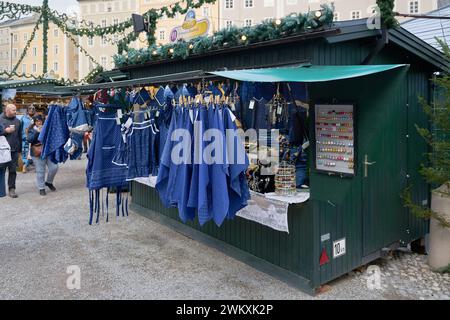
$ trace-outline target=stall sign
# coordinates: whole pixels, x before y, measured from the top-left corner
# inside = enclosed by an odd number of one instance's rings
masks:
[[[195,38],[206,35],[208,34],[210,26],[210,22],[207,18],[196,20],[196,14],[194,10],[190,10],[186,15],[184,23],[180,26],[176,27],[171,31],[170,40],[172,42],[176,42],[180,40],[188,41]]]

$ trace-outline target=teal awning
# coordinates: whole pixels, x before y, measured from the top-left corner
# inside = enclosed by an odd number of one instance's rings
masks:
[[[321,82],[339,80],[365,76],[390,70],[407,66],[406,64],[397,64],[393,65],[357,65],[335,66],[323,66],[305,65],[294,67],[266,68],[262,69],[255,69],[228,71],[212,72],[210,73],[216,75],[223,77],[241,81],[260,82]]]

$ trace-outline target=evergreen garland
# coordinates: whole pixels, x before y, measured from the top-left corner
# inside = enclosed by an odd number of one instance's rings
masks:
[[[388,28],[393,28],[399,25],[398,21],[395,18],[394,5],[395,7],[395,0],[377,0],[377,4],[380,10],[382,21],[384,25]]]
[[[32,13],[42,13],[42,8],[40,7],[20,4],[0,1],[0,21],[7,20],[15,20],[19,19],[23,16],[21,15],[26,15]]]
[[[151,45],[147,48],[141,49],[129,49],[126,54],[118,54],[113,57],[115,62],[116,66],[120,68],[129,65],[139,64],[145,62],[169,59],[185,59],[193,54],[203,54],[210,51],[215,50],[238,46],[242,46],[281,38],[326,28],[331,26],[334,18],[334,8],[323,3],[320,17],[315,16],[316,11],[303,14],[293,14],[277,21],[278,20],[267,20],[260,24],[253,27],[246,27],[242,28],[232,27],[228,29],[223,29],[217,32],[212,36],[207,36],[199,37],[190,41],[180,41],[174,44],[168,44],[161,46]]]

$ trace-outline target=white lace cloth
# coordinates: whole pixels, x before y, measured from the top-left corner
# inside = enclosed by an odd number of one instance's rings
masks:
[[[307,201],[310,197],[310,193],[306,191],[300,192],[292,196],[280,196],[273,193],[263,194],[250,191],[251,195],[251,198],[248,202],[248,206],[239,211],[236,215],[242,218],[256,222],[281,232],[289,233],[288,218],[288,213],[289,205],[303,203]],[[157,177],[150,177],[148,178],[137,178],[133,180],[139,183],[155,188],[157,179]]]

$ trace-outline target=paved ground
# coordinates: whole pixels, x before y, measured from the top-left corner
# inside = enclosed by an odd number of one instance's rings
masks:
[[[221,253],[187,238],[167,228],[133,213],[129,219],[91,227],[87,224],[88,214],[88,194],[84,186],[84,173],[85,161],[73,161],[61,166],[55,184],[59,191],[44,198],[39,196],[34,186],[34,173],[18,174],[18,199],[0,198],[0,299],[311,299],[311,297],[275,279]],[[316,299],[450,299],[450,276],[434,274],[426,267],[426,257],[408,253],[399,253],[377,261],[381,274],[381,287],[370,290],[367,285],[367,272],[354,272],[332,283],[330,290],[320,295]],[[81,290],[69,290],[66,284],[68,267],[74,265],[79,266],[81,271]]]

